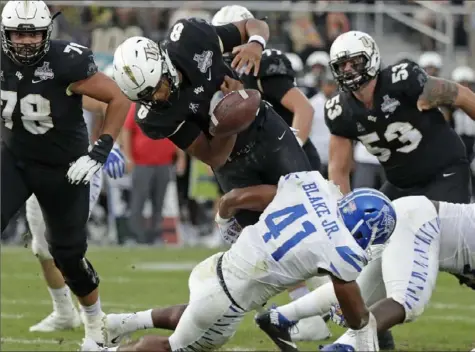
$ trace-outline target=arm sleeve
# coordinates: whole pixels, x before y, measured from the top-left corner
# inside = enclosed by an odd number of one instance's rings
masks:
[[[223,53],[232,52],[233,48],[242,44],[241,35],[238,28],[234,24],[230,23],[222,26],[214,26],[215,29],[221,41],[222,45],[222,49]]]

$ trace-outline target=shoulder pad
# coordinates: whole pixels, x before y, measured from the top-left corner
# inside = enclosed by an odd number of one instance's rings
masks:
[[[418,64],[413,61],[407,59],[399,62],[397,64],[391,65],[381,71],[382,75],[389,77],[389,82],[394,85],[402,88],[400,89],[409,88],[414,85],[424,86],[428,78],[427,74]]]
[[[73,42],[58,40],[52,40],[50,45],[50,50],[44,60],[46,65],[51,60],[55,75],[59,76],[61,80],[67,83],[71,83],[86,79],[98,72],[98,68],[95,62],[93,52],[87,47]]]
[[[282,75],[289,76],[294,79],[296,75],[289,60],[284,53],[279,50],[273,49],[265,49],[263,52],[259,71],[259,75],[261,78],[265,77]]]

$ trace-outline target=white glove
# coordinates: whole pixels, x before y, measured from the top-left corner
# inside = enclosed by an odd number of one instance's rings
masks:
[[[79,184],[80,182],[89,183],[93,175],[99,170],[100,170],[106,161],[114,143],[113,138],[109,135],[101,135],[96,142],[88,154],[80,157],[74,162],[71,165],[67,173],[68,178],[70,183],[75,184]]]
[[[215,218],[215,222],[217,223],[219,230],[224,241],[230,244],[235,243],[239,236],[242,230],[242,228],[234,217],[229,219],[224,219],[219,216],[219,213],[217,213]]]
[[[336,304],[331,306],[330,315],[332,321],[339,326],[346,328],[347,328],[347,326],[343,313],[339,304]]]

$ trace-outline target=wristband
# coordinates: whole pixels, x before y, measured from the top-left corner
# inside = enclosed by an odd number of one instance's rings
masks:
[[[89,156],[93,159],[103,164],[105,163],[114,143],[113,137],[107,134],[102,134],[97,140],[94,144],[93,147],[89,153]]]
[[[249,37],[248,43],[252,42],[256,42],[260,44],[262,44],[261,45],[263,49],[264,50],[266,46],[266,41],[262,36],[258,35],[253,35]]]
[[[221,225],[225,225],[230,219],[226,219],[222,218],[219,214],[219,212],[217,212],[215,218],[215,222]]]

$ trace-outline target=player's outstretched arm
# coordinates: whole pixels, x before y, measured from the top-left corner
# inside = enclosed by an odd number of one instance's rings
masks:
[[[273,185],[260,185],[243,188],[234,189],[221,197],[219,207],[218,214],[225,219],[229,219],[233,217],[238,210],[249,210],[262,212],[272,201],[275,196],[277,189],[277,187]]]
[[[85,95],[104,103],[108,105],[106,111],[105,118],[101,134],[104,135],[109,135],[115,140],[116,140],[125,121],[131,102],[121,91],[115,82],[106,75],[100,72],[97,72],[88,78],[71,84],[69,90],[76,94]]]
[[[461,109],[475,121],[475,94],[470,89],[455,82],[435,77],[429,76],[421,94],[418,99],[417,104],[419,110],[426,110],[441,106],[448,105],[457,107]]]

